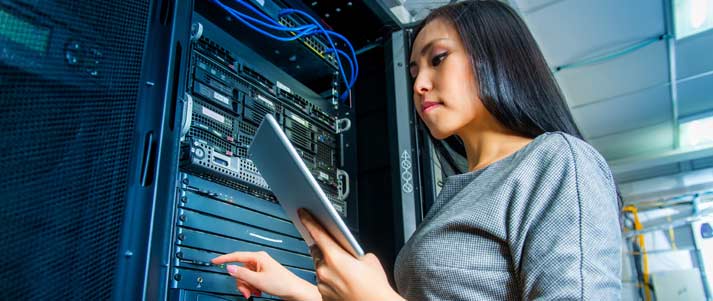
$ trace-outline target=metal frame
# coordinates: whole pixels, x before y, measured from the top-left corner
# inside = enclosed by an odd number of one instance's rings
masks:
[[[670,83],[669,87],[669,91],[671,99],[672,115],[673,141],[673,149],[680,149],[679,121],[677,80],[676,57],[676,45],[673,0],[663,0],[663,7],[665,23],[665,30],[668,35],[667,44],[667,51],[669,67],[669,79]]]
[[[436,169],[435,162],[438,158],[434,156],[434,146],[430,136],[429,130],[424,126],[418,126],[417,144],[422,147],[417,148],[419,161],[420,170],[422,199],[420,209],[421,214],[419,221],[424,218],[432,206],[438,194],[437,187]]]
[[[390,149],[392,166],[399,166],[393,169],[392,176],[394,188],[392,198],[394,202],[395,228],[397,235],[397,242],[396,247],[400,248],[412,235],[421,219],[421,187],[420,170],[418,162],[419,151],[415,133],[414,114],[411,100],[409,81],[407,73],[407,33],[403,29],[392,33],[390,44],[392,59],[392,66],[393,94],[388,104],[389,126],[393,131],[389,133],[391,142]]]
[[[176,198],[175,184],[177,171],[178,145],[181,128],[181,111],[184,86],[183,69],[187,62],[188,40],[190,33],[190,15],[193,1],[164,0],[152,1],[148,21],[149,25],[143,54],[136,122],[136,132],[134,136],[136,156],[132,159],[125,215],[122,228],[122,236],[118,251],[119,257],[112,299],[125,300],[166,299],[169,275],[171,228]]]

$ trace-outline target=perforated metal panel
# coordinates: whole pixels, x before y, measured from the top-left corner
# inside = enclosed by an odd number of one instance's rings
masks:
[[[149,1],[105,0],[83,1],[8,1],[0,0],[0,89],[0,242],[0,300],[25,300],[110,299],[126,197],[142,55],[145,38]]]

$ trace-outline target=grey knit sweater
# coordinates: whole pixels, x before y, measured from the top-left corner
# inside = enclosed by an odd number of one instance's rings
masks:
[[[618,219],[618,203],[612,175],[603,158],[588,144],[572,136],[561,133],[545,133],[517,152],[480,170],[449,177],[436,201],[413,235],[400,252],[396,261],[395,275],[398,291],[409,300],[555,300],[616,300],[620,299],[621,237]]]

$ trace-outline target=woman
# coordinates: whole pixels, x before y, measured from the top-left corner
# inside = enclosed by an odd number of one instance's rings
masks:
[[[246,267],[228,266],[229,273],[237,279],[238,289],[244,294],[264,292],[291,300],[335,299],[339,300],[456,299],[491,300],[518,299],[585,299],[608,300],[620,298],[620,234],[617,192],[610,172],[603,158],[581,138],[557,85],[529,31],[513,10],[498,1],[473,1],[444,6],[432,12],[417,30],[410,59],[410,72],[413,79],[414,105],[433,138],[450,142],[444,148],[463,152],[467,160],[467,172],[447,178],[441,193],[419,227],[400,252],[396,261],[395,276],[398,292],[391,287],[377,258],[372,253],[356,260],[344,250],[306,213],[300,216],[316,243],[313,254],[319,285],[314,286],[292,274],[264,253],[237,252],[216,258],[213,263],[244,262]]]

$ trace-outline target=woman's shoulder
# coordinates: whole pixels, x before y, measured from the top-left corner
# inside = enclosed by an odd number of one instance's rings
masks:
[[[607,178],[611,179],[611,171],[604,158],[595,148],[585,141],[572,135],[562,132],[546,132],[535,138],[532,143],[533,144],[529,149],[527,157],[529,157],[530,164],[542,164],[554,167],[562,167],[566,168],[571,167],[577,168],[578,166],[587,167],[597,167]]]

